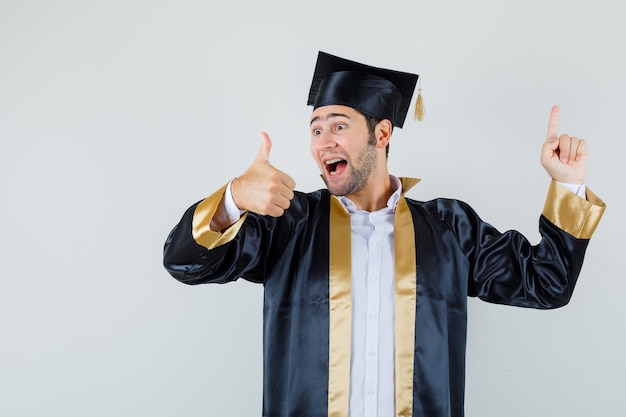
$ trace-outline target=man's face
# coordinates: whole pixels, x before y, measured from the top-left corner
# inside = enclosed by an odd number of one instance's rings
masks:
[[[330,192],[335,195],[349,195],[354,194],[362,190],[367,186],[368,180],[377,168],[377,152],[376,141],[370,134],[365,117],[357,111],[347,106],[334,105],[320,107],[314,110],[311,119],[310,129],[311,135],[311,152],[321,171],[324,180]]]

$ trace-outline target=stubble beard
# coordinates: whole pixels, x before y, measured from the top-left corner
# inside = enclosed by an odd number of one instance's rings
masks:
[[[373,133],[369,136],[367,147],[363,148],[356,159],[359,164],[359,168],[358,168],[351,164],[350,167],[352,173],[346,184],[331,187],[324,176],[324,180],[331,194],[338,196],[344,196],[354,194],[362,190],[366,187],[370,176],[376,167],[376,139]]]

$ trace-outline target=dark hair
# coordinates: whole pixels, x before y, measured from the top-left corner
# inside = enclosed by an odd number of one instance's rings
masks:
[[[375,128],[381,120],[375,118],[370,116],[364,115],[368,128],[368,129],[370,136],[369,140],[369,144],[374,145],[376,144],[376,139],[374,134],[375,130]],[[389,142],[386,147],[386,156],[388,159],[389,149]]]

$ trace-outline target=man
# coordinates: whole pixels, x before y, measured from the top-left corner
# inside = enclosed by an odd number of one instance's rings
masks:
[[[553,108],[540,161],[553,179],[540,222],[541,242],[534,247],[515,230],[502,234],[483,221],[464,203],[446,198],[420,203],[403,196],[418,180],[389,176],[386,154],[393,129],[403,125],[417,79],[416,75],[375,68],[320,52],[309,97],[314,109],[311,118],[311,152],[329,189],[306,194],[294,191],[295,181],[269,164],[271,141],[266,133],[257,157],[247,171],[208,198],[190,208],[166,241],[163,264],[174,277],[188,284],[228,282],[240,278],[264,284],[264,416],[333,417],[390,416],[463,416],[467,296],[477,296],[489,302],[536,308],[554,308],[566,304],[571,297],[588,242],[604,211],[604,203],[584,186],[587,163],[587,142],[568,135],[557,136],[559,108]]]

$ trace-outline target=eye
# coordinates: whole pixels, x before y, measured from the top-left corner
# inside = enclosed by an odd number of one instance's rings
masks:
[[[347,126],[344,124],[338,124],[335,126],[335,130],[338,131],[340,131],[346,128]]]
[[[313,135],[316,136],[321,134],[321,129],[313,129],[312,132]]]

